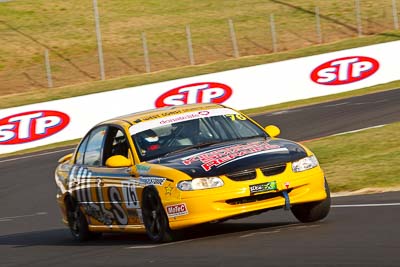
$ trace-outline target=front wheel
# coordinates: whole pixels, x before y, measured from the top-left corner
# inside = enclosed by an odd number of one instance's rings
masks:
[[[324,219],[328,214],[330,210],[331,203],[330,192],[329,187],[327,181],[325,181],[325,189],[327,196],[325,200],[318,202],[307,203],[296,205],[294,205],[291,209],[294,216],[301,222],[306,223],[318,221]]]
[[[142,206],[143,218],[144,223],[148,237],[154,242],[167,242],[172,241],[172,232],[169,227],[169,223],[168,218],[165,212],[159,196],[158,192],[155,188],[151,187],[146,187],[143,192],[142,202]]]

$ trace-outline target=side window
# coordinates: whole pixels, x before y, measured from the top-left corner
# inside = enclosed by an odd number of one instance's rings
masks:
[[[101,127],[97,128],[91,132],[86,149],[83,162],[86,165],[95,166],[99,166],[101,165],[101,161],[103,141],[104,140],[107,127],[103,126],[105,127]]]
[[[128,152],[129,148],[128,143],[126,137],[122,131],[118,129],[117,129],[116,133],[112,141],[112,155],[121,155],[128,158]]]
[[[106,140],[104,145],[103,160],[103,164],[105,164],[105,162],[109,157],[117,155],[121,155],[127,158],[129,158],[129,145],[126,136],[122,130],[116,127],[110,126],[108,132]]]
[[[76,160],[75,163],[81,165],[83,164],[84,155],[86,147],[89,137],[88,135],[81,144],[79,148],[76,156]]]

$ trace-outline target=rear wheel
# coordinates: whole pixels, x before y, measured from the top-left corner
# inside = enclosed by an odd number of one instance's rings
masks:
[[[73,211],[69,211],[68,214],[68,222],[70,230],[72,235],[77,241],[82,242],[89,240],[90,236],[90,233],[88,229],[88,225],[86,220],[83,214],[78,207]]]
[[[77,204],[73,201],[73,200],[69,199],[66,202],[67,210],[68,226],[69,224],[70,231],[75,240],[80,241],[78,242],[83,242],[93,238],[97,238],[101,236],[101,233],[94,232],[90,232],[88,226],[88,224],[84,215]]]
[[[318,221],[324,219],[328,214],[330,210],[331,200],[329,187],[327,181],[325,181],[325,190],[327,194],[327,198],[325,200],[318,202],[307,203],[296,205],[291,208],[293,215],[301,222],[306,223]]]
[[[169,223],[168,218],[165,212],[160,199],[158,192],[155,188],[151,187],[147,187],[143,190],[142,205],[143,219],[145,226],[147,234],[152,241],[157,242],[167,242],[172,241],[172,232],[169,227]]]

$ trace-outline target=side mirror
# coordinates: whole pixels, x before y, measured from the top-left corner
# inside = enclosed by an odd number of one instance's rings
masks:
[[[71,159],[73,155],[73,153],[69,153],[71,154],[68,154],[64,156],[58,160],[58,163],[63,163],[71,160]]]
[[[273,138],[276,137],[280,134],[280,130],[277,126],[273,125],[269,125],[264,128],[268,135]]]
[[[107,167],[114,168],[128,167],[132,165],[131,161],[127,158],[121,155],[114,155],[116,156],[112,156],[106,160],[106,163],[105,163]]]

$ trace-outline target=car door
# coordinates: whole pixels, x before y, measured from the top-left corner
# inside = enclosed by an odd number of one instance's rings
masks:
[[[138,194],[139,188],[139,184],[138,179],[132,176],[133,157],[126,134],[123,128],[116,125],[109,125],[102,149],[102,165],[96,169],[100,185],[103,193],[102,200],[105,205],[105,209],[112,212],[114,216],[113,224],[123,227],[129,225],[131,228],[135,226],[143,224],[142,215]],[[131,161],[131,166],[123,167],[110,167],[106,166],[107,159],[117,155],[123,156]]]
[[[129,225],[140,225],[142,222],[142,216],[136,190],[135,180],[131,175],[131,167],[114,168],[110,168],[105,165],[106,160],[111,156],[120,155],[132,159],[132,157],[124,130],[117,126],[109,125],[105,125],[94,128],[84,139],[81,143],[76,154],[75,163],[70,173],[70,186],[74,197],[83,209],[87,216],[88,224],[92,226],[107,226],[111,228],[114,226],[123,227]]]
[[[76,154],[75,161],[70,173],[69,181],[71,192],[76,200],[83,209],[90,225],[111,225],[113,221],[114,215],[105,207],[104,194],[102,184],[102,180],[99,174],[101,162],[102,162],[102,148],[107,130],[107,126],[101,126],[95,128],[88,133],[81,143]]]

